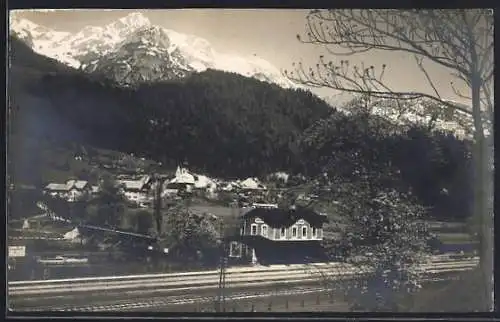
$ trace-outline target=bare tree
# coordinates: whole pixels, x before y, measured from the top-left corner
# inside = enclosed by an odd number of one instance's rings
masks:
[[[480,223],[481,262],[482,280],[484,284],[485,309],[492,310],[493,274],[492,248],[493,242],[492,180],[493,168],[493,147],[492,124],[494,113],[493,82],[493,9],[429,10],[377,10],[369,9],[355,10],[344,10],[313,10],[308,14],[306,23],[307,37],[296,36],[302,43],[324,46],[332,56],[350,56],[377,50],[393,52],[403,52],[413,56],[416,64],[430,85],[430,93],[410,91],[397,91],[390,87],[384,77],[387,66],[383,65],[379,71],[373,66],[350,65],[348,60],[341,59],[339,63],[328,61],[322,55],[314,68],[305,68],[302,63],[294,65],[294,71],[285,73],[291,80],[308,86],[329,88],[337,90],[366,95],[372,98],[391,99],[401,101],[425,98],[437,102],[443,111],[456,115],[465,115],[472,118],[474,143],[473,158],[475,174],[474,181],[474,214]],[[457,97],[470,102],[470,107],[446,99],[440,95],[438,87],[428,73],[428,61],[446,68],[454,78],[468,87],[470,93],[461,93],[452,81],[450,85]]]

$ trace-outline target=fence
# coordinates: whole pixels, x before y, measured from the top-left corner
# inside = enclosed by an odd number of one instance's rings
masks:
[[[321,312],[345,312],[349,311],[349,304],[340,297],[332,297],[325,293],[321,293],[307,296],[292,296],[282,297],[280,296],[271,298],[247,300],[229,301],[223,306],[222,311],[227,313],[234,312]],[[218,312],[219,303],[215,301],[210,303],[199,303],[174,307],[165,309],[158,309],[164,311],[195,312]]]
[[[269,297],[257,299],[241,300],[229,300],[223,307],[222,311],[227,313],[236,312],[350,312],[358,310],[352,302],[350,303],[341,291],[334,293],[323,291],[309,294],[300,295],[280,296]],[[184,312],[217,312],[218,305],[217,301],[212,303],[198,303],[188,306],[181,306],[174,309],[175,311]],[[440,279],[437,284],[436,281],[430,280],[426,284],[425,288],[427,292],[432,292],[442,288],[443,284],[455,279],[455,277],[446,280]],[[402,298],[399,304],[400,309],[405,310],[412,309],[408,306],[411,301],[407,298]],[[171,309],[163,309],[163,311],[171,311]]]

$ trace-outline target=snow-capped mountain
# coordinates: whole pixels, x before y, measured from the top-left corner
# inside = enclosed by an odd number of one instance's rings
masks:
[[[181,78],[193,72],[200,72],[210,68],[230,72],[276,84],[284,88],[306,88],[291,81],[282,75],[278,69],[267,61],[256,56],[244,57],[217,52],[207,40],[196,36],[184,34],[152,24],[149,19],[140,13],[132,13],[105,26],[88,26],[75,33],[57,31],[11,15],[10,20],[10,33],[27,43],[34,51],[90,73],[101,73],[123,84],[139,82]],[[435,108],[435,103],[424,99],[404,102],[403,110],[393,108],[394,100],[375,100],[370,104],[372,113],[392,120],[400,124],[423,123],[428,124],[431,120],[429,109],[441,111],[433,122],[436,127],[453,131],[460,136],[470,136],[472,125],[469,117],[442,107]],[[328,104],[349,114],[348,102],[356,97],[350,93],[341,92],[329,97],[321,95]]]
[[[426,98],[422,98],[410,100],[401,100],[389,99],[373,98],[367,101],[361,96],[345,92],[340,92],[339,94],[323,98],[330,105],[340,111],[348,114],[363,105],[371,114],[380,116],[394,123],[399,125],[403,128],[413,124],[432,125],[434,128],[452,132],[459,137],[463,137],[472,138],[473,128],[472,118],[468,115],[458,110],[450,108],[436,101]],[[463,108],[468,109],[468,107],[462,103],[446,100]]]
[[[152,25],[148,18],[140,13],[132,13],[122,18],[105,26],[88,26],[75,33],[57,31],[36,24],[27,20],[11,16],[10,32],[28,44],[37,53],[53,58],[73,67],[82,69],[89,72],[102,73],[115,79],[126,83],[136,81],[146,81],[184,77],[190,72],[200,72],[210,68],[230,72],[276,84],[285,88],[299,87],[283,76],[277,68],[263,59],[256,57],[241,57],[217,52],[206,39],[190,35],[183,34],[172,30]]]

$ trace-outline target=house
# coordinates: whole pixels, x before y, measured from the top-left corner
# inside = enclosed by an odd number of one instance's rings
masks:
[[[172,180],[170,180],[166,187],[166,189],[173,190],[189,192],[191,192],[195,184],[195,179],[193,175],[189,173],[186,169],[178,167],[175,176]]]
[[[138,179],[132,180],[118,180],[118,182],[122,187],[124,194],[127,199],[140,205],[143,204],[147,204],[149,201],[149,194],[152,182],[151,176],[145,175]]]
[[[247,178],[247,179],[241,182],[240,184],[243,191],[260,191],[268,189],[262,184],[261,184],[257,178]]]
[[[67,201],[72,202],[76,201],[80,197],[87,193],[90,193],[92,188],[87,181],[83,180],[68,180],[65,184],[57,183],[49,183],[44,189],[44,193],[48,194],[55,197],[56,196],[60,198],[66,199]]]
[[[222,191],[229,192],[237,191],[241,189],[241,188],[238,182],[228,182],[230,183],[226,183],[221,189]]]
[[[252,263],[271,264],[286,263],[288,264],[327,260],[321,244],[323,237],[323,224],[327,221],[327,217],[312,210],[304,208],[292,209],[280,209],[273,205],[262,205],[254,204],[252,208],[242,210],[240,229],[240,236],[233,236],[230,241],[229,257],[244,258]]]
[[[217,188],[217,183],[212,179],[206,176],[202,175],[194,175],[195,182],[194,185],[194,191],[199,193],[200,194],[208,197],[213,199],[218,195],[216,194]]]

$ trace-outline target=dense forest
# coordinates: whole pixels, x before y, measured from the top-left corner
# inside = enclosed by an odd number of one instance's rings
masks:
[[[338,111],[310,93],[302,90],[287,90],[264,82],[234,74],[212,70],[194,74],[181,80],[160,82],[124,88],[104,79],[68,68],[55,61],[36,54],[21,42],[12,38],[10,50],[10,81],[11,129],[17,139],[15,147],[11,146],[13,162],[21,173],[37,162],[35,150],[40,139],[55,144],[64,140],[136,154],[173,166],[187,160],[191,169],[215,176],[230,178],[260,176],[280,170],[314,176],[324,171],[326,164],[340,175],[349,176],[351,162],[362,162],[364,167],[373,168],[381,164],[389,164],[400,172],[398,188],[410,190],[438,217],[463,218],[468,214],[470,196],[469,143],[450,134],[420,126],[402,129],[385,120],[359,112],[347,115]],[[348,158],[331,156],[354,155]]]

